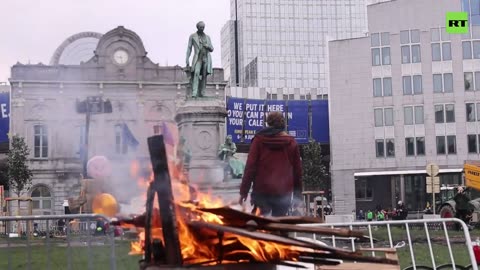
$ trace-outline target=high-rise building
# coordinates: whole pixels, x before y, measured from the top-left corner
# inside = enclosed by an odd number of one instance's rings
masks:
[[[457,0],[447,1],[425,0],[397,0],[368,5],[368,15],[369,37],[333,41],[329,43],[331,93],[329,102],[330,114],[332,193],[336,213],[350,213],[354,210],[372,210],[379,206],[386,208],[393,208],[401,199],[410,211],[422,213],[428,203],[432,205],[432,196],[426,189],[426,165],[431,162],[440,165],[440,185],[455,185],[462,184],[463,163],[467,160],[479,160],[480,107],[480,28],[476,26],[480,21],[480,0]],[[448,34],[445,29],[446,12],[469,11],[470,32],[466,34]]]
[[[366,30],[366,9],[365,0],[231,0],[231,21],[228,21],[222,30],[222,64],[225,71],[226,77],[232,87],[229,95],[248,98],[290,99],[327,98],[328,90],[328,51],[327,44],[328,40],[361,37]]]

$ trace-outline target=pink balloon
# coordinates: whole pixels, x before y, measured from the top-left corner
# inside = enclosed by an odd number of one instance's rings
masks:
[[[94,156],[88,161],[87,166],[87,171],[88,175],[94,179],[100,180],[105,179],[111,176],[112,172],[112,169],[110,161],[104,156]]]

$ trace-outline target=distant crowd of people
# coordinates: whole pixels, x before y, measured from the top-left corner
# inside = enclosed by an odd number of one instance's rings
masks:
[[[385,209],[378,205],[375,210],[359,210],[357,214],[357,220],[375,221],[394,220],[405,220],[408,214],[408,210],[406,209],[405,205],[402,201],[398,201],[397,206],[392,209]]]

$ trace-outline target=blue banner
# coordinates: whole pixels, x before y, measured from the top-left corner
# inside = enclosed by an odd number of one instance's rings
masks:
[[[4,143],[9,141],[8,135],[9,131],[9,127],[10,105],[10,96],[9,92],[1,92],[0,95],[0,143]]]
[[[328,104],[328,100],[311,100],[312,120],[312,136],[315,141],[321,143],[329,143],[329,121]]]
[[[281,112],[285,115],[287,109],[286,106],[286,102],[283,100],[267,100],[265,109],[266,115],[267,117],[269,112],[274,112],[276,111]],[[264,124],[265,124],[266,127],[266,121]]]
[[[304,100],[292,100],[288,101],[282,100],[254,100],[239,98],[228,98],[227,103],[227,124],[226,122],[227,135],[231,135],[234,143],[250,143],[256,132],[266,126],[266,117],[269,112],[278,111],[283,112],[288,124],[288,132],[296,139],[298,143],[305,144],[311,138],[320,143],[329,143],[329,131],[328,100],[314,100],[310,101]],[[309,109],[311,112],[311,120],[309,116]]]
[[[246,100],[245,105],[245,126],[244,130],[245,138],[245,143],[250,143],[254,136],[256,132],[264,127],[264,118],[265,100]]]
[[[245,108],[244,99],[240,98],[228,98],[227,103],[227,131],[227,135],[231,135],[233,143],[240,143],[243,135],[243,115]]]
[[[289,134],[295,138],[298,143],[308,143],[309,137],[309,128],[308,124],[309,116],[308,112],[309,104],[308,100],[290,100],[288,103],[287,124],[288,123],[287,129]]]

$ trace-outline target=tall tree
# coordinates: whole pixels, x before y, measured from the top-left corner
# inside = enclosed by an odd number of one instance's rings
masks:
[[[7,161],[8,171],[9,185],[10,191],[14,193],[19,197],[24,190],[30,188],[31,185],[32,173],[28,166],[27,161],[30,152],[28,147],[23,137],[15,135],[11,139],[11,147],[9,152],[7,155]]]
[[[304,189],[310,191],[316,191],[323,190],[325,191],[330,188],[330,177],[328,160],[324,156],[322,153],[321,145],[313,140],[310,140],[308,144],[304,145],[302,149],[302,155],[303,177]]]

